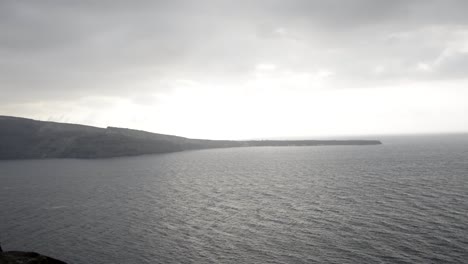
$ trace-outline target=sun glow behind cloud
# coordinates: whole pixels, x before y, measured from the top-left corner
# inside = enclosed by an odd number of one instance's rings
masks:
[[[89,97],[74,103],[58,102],[22,105],[22,115],[40,119],[49,119],[53,121],[84,123],[89,125],[126,127],[162,133],[198,138],[220,139],[279,138],[302,138],[378,134],[385,130],[387,133],[448,132],[456,131],[468,111],[468,106],[463,102],[468,95],[461,85],[451,86],[441,83],[435,85],[427,82],[413,83],[405,86],[393,87],[349,89],[327,89],[327,83],[333,75],[319,71],[313,74],[296,73],[271,67],[257,67],[251,79],[241,85],[234,88],[228,83],[206,84],[188,80],[177,80],[173,89],[164,94],[155,95],[153,99],[144,104],[138,101],[108,97]],[[443,129],[433,129],[433,122],[443,125]],[[61,114],[50,116],[50,110]],[[43,112],[36,111],[38,108],[47,110]],[[413,127],[418,127],[419,131],[415,131]]]
[[[409,86],[386,88],[378,90],[365,88],[349,90],[305,89],[289,90],[280,88],[270,83],[270,86],[246,86],[242,89],[237,89],[229,94],[215,86],[199,88],[196,94],[182,88],[168,96],[159,108],[166,123],[171,122],[165,129],[157,126],[146,128],[153,130],[199,138],[232,139],[281,137],[311,137],[340,136],[362,134],[378,134],[384,131],[391,133],[443,132],[456,131],[459,124],[465,118],[464,114],[468,109],[463,102],[468,93],[456,87],[435,88],[426,83],[413,84]],[[433,122],[444,124],[444,129],[433,129]],[[415,125],[421,131],[414,131]]]

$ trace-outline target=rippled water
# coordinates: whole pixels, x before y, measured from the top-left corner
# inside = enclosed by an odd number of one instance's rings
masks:
[[[132,264],[145,263],[468,263],[468,140],[467,136],[452,137],[390,138],[382,146],[268,147],[206,150],[137,157],[99,160],[56,160],[0,161],[0,240],[5,250],[33,250],[77,264],[124,263]]]

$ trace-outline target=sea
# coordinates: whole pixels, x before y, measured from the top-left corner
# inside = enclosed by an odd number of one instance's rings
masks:
[[[145,156],[90,160],[68,159],[0,161],[0,242],[4,250],[35,251],[73,264],[208,263],[468,263],[468,134],[452,135],[422,135],[378,138],[384,145],[366,146],[255,147],[199,150]]]

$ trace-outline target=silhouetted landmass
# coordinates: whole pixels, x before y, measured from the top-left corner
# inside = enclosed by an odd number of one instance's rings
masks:
[[[307,146],[330,145],[377,145],[382,143],[377,140],[297,140],[293,141],[282,140],[246,141],[192,139],[182,137],[114,127],[100,128],[82,125],[40,121],[30,119],[4,116],[0,116],[0,159],[27,159],[50,158],[103,158],[172,152],[197,149],[238,147],[261,146]]]
[[[66,264],[65,262],[52,258],[33,252],[12,251],[9,251],[5,252],[0,252],[0,264]]]

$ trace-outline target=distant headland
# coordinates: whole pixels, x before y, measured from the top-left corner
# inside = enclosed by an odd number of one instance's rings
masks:
[[[153,133],[144,131],[113,127],[101,128],[83,125],[53,122],[6,116],[0,116],[0,159],[36,159],[59,158],[81,158],[86,159],[115,157],[174,152],[188,150],[216,148],[248,147],[263,146],[307,146],[340,145],[378,145],[383,144],[378,140],[248,140],[244,141],[228,140],[217,140],[195,139],[169,135]]]

